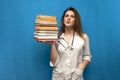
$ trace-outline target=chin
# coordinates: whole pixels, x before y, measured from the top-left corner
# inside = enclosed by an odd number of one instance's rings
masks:
[[[66,27],[72,28],[72,26],[70,25],[66,25]]]

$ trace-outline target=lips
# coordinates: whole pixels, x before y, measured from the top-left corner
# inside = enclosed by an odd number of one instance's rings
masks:
[[[71,23],[69,22],[71,21],[67,21],[67,24]]]

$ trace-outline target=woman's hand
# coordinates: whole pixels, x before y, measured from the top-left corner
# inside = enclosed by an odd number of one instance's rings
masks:
[[[58,40],[52,40],[54,41],[50,40],[52,41],[42,40],[36,40],[39,42],[47,43],[47,44],[52,45]]]
[[[78,69],[74,69],[76,70],[72,73],[72,80],[76,80],[81,79],[83,72],[83,70]]]

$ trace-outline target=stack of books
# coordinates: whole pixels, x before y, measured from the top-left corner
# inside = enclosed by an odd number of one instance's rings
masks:
[[[58,27],[57,23],[56,16],[42,15],[37,15],[36,18],[34,28],[34,39],[38,41],[43,41],[41,40],[50,41],[54,41],[58,40]]]

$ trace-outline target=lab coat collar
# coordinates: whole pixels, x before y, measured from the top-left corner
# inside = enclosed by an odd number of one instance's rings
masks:
[[[60,39],[66,38],[65,37],[63,32],[60,36]],[[76,36],[78,34],[75,32],[74,36]]]

